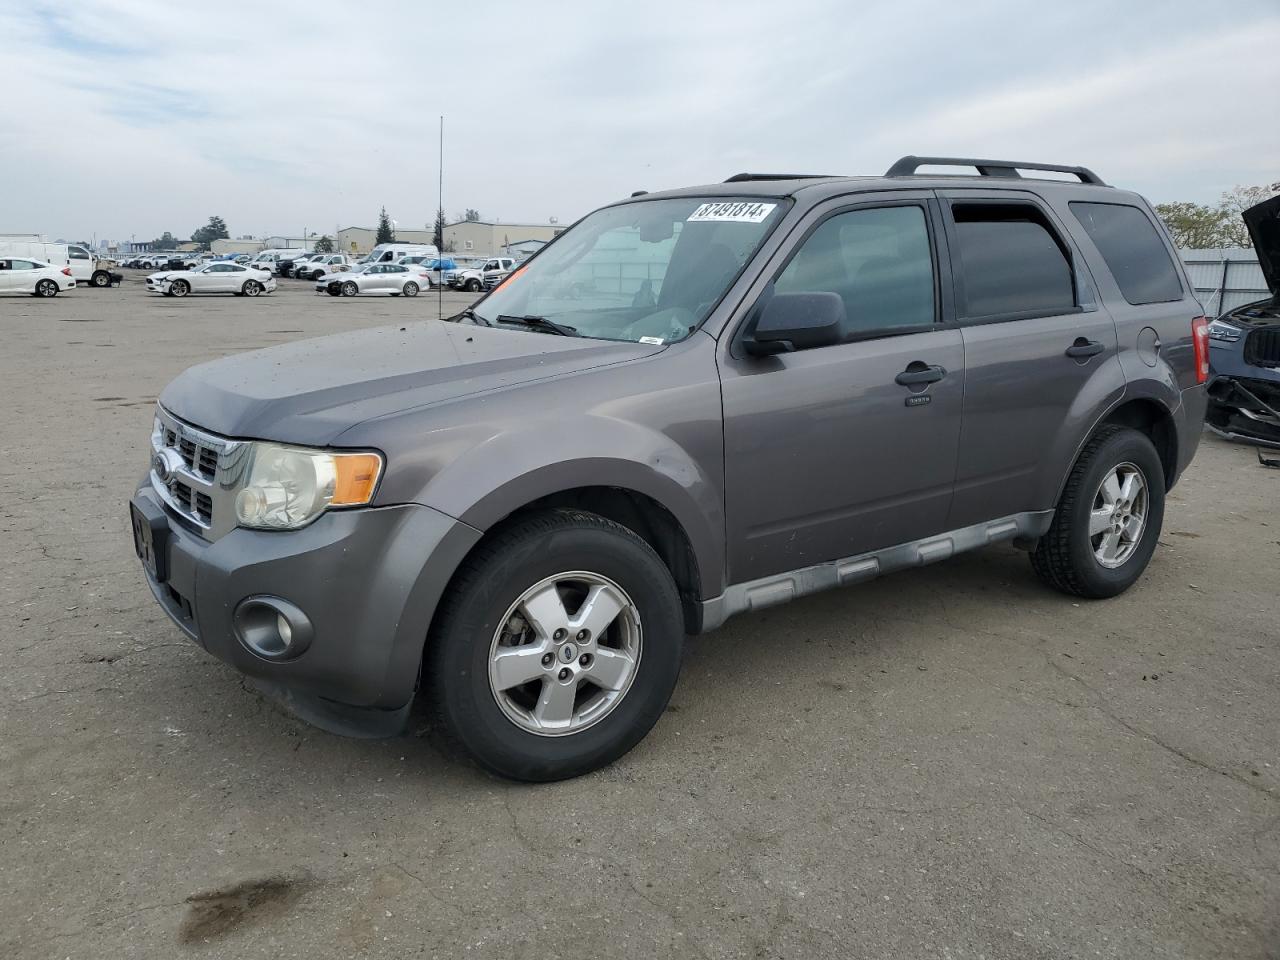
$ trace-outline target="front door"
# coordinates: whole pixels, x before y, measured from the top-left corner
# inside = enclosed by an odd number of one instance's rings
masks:
[[[737,583],[899,544],[944,531],[953,490],[966,364],[960,331],[949,324],[950,302],[946,262],[938,256],[938,204],[927,191],[905,191],[874,203],[835,201],[817,208],[767,267],[777,292],[836,292],[844,302],[846,315],[842,343],[768,357],[751,357],[741,350],[740,334],[721,355],[730,582]]]
[[[1092,425],[1081,420],[1121,396],[1126,383],[1116,358],[1117,334],[1113,318],[1099,303],[1081,257],[1055,215],[1030,193],[957,190],[943,192],[942,208],[950,242],[957,314],[963,329],[966,369],[963,425],[950,527],[956,528],[1014,514],[1051,509],[1079,437]]]

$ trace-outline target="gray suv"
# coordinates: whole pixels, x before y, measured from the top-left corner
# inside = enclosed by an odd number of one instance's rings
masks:
[[[587,215],[462,315],[284,345],[191,367],[162,391],[153,428],[151,469],[131,502],[136,547],[154,596],[188,637],[327,729],[362,735],[396,733],[420,687],[448,732],[487,769],[518,780],[548,780],[580,774],[616,759],[641,740],[663,712],[677,680],[684,636],[718,628],[727,617],[1004,540],[1030,552],[1032,570],[1051,587],[1085,598],[1113,597],[1140,577],[1158,543],[1167,493],[1196,452],[1206,406],[1207,324],[1166,234],[1142,197],[1109,187],[1086,168],[1000,161],[904,157],[881,178],[740,174],[722,184],[635,196]],[[916,172],[924,165],[969,168],[968,176]]]

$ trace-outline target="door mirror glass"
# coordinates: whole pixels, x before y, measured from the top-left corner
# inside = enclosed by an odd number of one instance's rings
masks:
[[[787,292],[773,294],[764,305],[754,330],[745,343],[747,351],[754,355],[770,355],[832,345],[841,342],[846,316],[844,302],[838,294],[827,292]]]

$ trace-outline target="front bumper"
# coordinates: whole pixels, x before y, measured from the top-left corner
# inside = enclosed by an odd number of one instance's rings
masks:
[[[246,676],[295,695],[348,706],[391,712],[405,708],[413,698],[427,631],[438,602],[459,562],[480,537],[480,531],[430,508],[416,504],[329,512],[299,531],[279,532],[236,529],[213,541],[205,540],[167,510],[147,482],[134,493],[152,516],[162,510],[168,527],[159,546],[162,582],[143,570],[149,587],[162,608],[190,639]],[[310,645],[293,660],[269,660],[254,652],[240,640],[236,611],[245,598],[263,596],[282,599],[305,613],[314,630]]]
[[[1224,438],[1280,448],[1280,376],[1275,381],[1241,377],[1217,376],[1210,382],[1208,392],[1209,402],[1206,422],[1210,429]]]

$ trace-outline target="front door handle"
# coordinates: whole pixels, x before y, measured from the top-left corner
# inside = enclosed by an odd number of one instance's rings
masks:
[[[1105,349],[1105,345],[1097,341],[1092,341],[1081,337],[1076,339],[1072,346],[1067,348],[1065,352],[1065,356],[1075,359],[1086,358],[1101,354]]]
[[[947,372],[943,367],[936,365],[927,365],[918,361],[914,361],[902,372],[895,377],[895,382],[900,385],[910,386],[934,383],[944,378]]]

